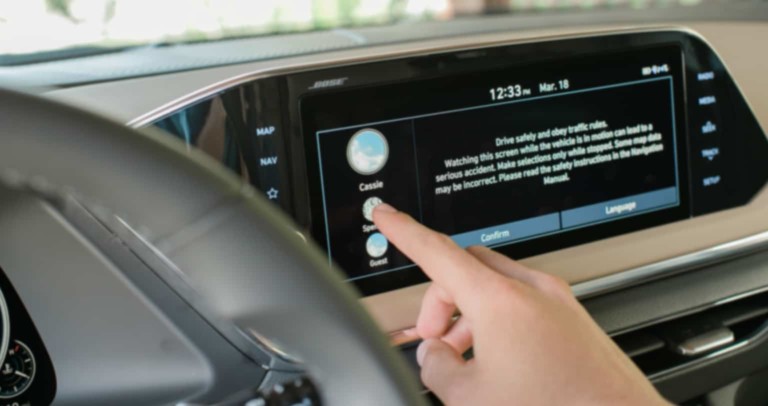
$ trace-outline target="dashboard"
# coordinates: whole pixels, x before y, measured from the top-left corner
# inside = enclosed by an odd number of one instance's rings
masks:
[[[768,241],[767,142],[764,130],[768,109],[764,83],[766,61],[752,55],[766,27],[756,23],[695,23],[692,29],[662,27],[579,29],[477,35],[341,51],[58,89],[48,95],[110,115],[135,127],[160,128],[236,172],[294,220],[298,234],[319,244],[329,265],[338,264],[349,283],[362,292],[362,302],[396,345],[406,340],[399,332],[413,326],[427,282],[423,273],[384,239],[370,220],[370,210],[381,202],[390,203],[464,246],[482,244],[565,279],[602,327],[616,338],[641,327],[746,297],[762,300],[768,281],[763,266],[744,259],[708,266],[763,249]],[[34,355],[37,376],[19,398],[40,393],[77,405],[83,393],[98,394],[106,405],[112,395],[99,392],[105,381],[121,388],[123,394],[139,396],[131,379],[152,380],[139,372],[161,355],[179,361],[159,375],[176,379],[167,399],[194,393],[209,380],[193,347],[229,348],[224,338],[213,335],[190,343],[167,331],[166,315],[141,329],[158,333],[132,336],[126,343],[126,331],[101,322],[97,329],[81,319],[103,320],[108,317],[106,299],[120,298],[119,308],[154,314],[156,304],[169,299],[171,289],[154,279],[141,286],[153,300],[145,300],[122,276],[81,267],[86,285],[56,273],[48,254],[32,259],[63,295],[79,298],[69,313],[51,316],[45,300],[37,298],[43,278],[22,273],[15,251],[34,242],[23,235],[0,247],[9,281],[0,280],[10,308],[28,309],[30,314],[10,315],[9,352],[18,340]],[[683,401],[755,370],[721,367],[699,380],[681,374],[712,360],[706,355],[659,366],[656,355],[644,371],[674,401]],[[735,350],[764,348],[762,327],[750,325],[737,331]],[[230,368],[241,354],[233,350],[230,359],[215,366],[228,373],[229,390],[253,379]],[[129,357],[136,360],[123,374],[111,374],[97,364],[102,359],[118,364]],[[278,382],[271,374],[295,367],[275,356],[261,361],[272,369],[264,382]],[[79,368],[99,372],[100,380],[87,381],[61,371]],[[158,337],[171,338],[189,354],[153,347]],[[73,326],[83,333],[80,345],[56,337]],[[139,326],[141,322],[124,317],[123,325]],[[739,366],[766,358],[752,355]],[[89,294],[98,286],[105,294]],[[686,379],[696,382],[671,386]]]
[[[370,209],[384,200],[448,236],[461,246],[484,245],[516,258],[530,258],[663,225],[684,229],[687,220],[749,204],[768,181],[768,143],[753,114],[721,60],[700,36],[686,30],[666,29],[553,39],[531,43],[500,44],[432,52],[375,61],[271,75],[220,88],[185,107],[144,122],[164,129],[203,150],[243,176],[294,218],[304,234],[314,239],[363,294],[370,297],[427,282],[422,272],[387,242],[370,219]]]

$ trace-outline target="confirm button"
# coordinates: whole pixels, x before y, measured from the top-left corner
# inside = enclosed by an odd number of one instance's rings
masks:
[[[466,247],[477,245],[493,246],[500,244],[507,243],[555,231],[560,228],[559,215],[555,213],[550,214],[503,224],[453,235],[451,237],[459,246]]]
[[[482,243],[491,243],[497,240],[510,238],[511,232],[508,230],[499,231],[501,230],[497,230],[488,234],[482,232],[480,239]]]

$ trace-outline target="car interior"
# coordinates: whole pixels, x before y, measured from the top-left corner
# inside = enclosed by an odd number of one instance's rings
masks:
[[[0,306],[0,405],[438,405],[443,403],[421,383],[415,351],[421,340],[412,334],[430,278],[379,231],[372,218],[373,208],[386,201],[464,248],[480,244],[564,280],[597,323],[669,401],[679,405],[744,406],[768,404],[768,51],[768,2],[757,0],[581,0],[543,1],[493,0],[87,1],[0,2]]]

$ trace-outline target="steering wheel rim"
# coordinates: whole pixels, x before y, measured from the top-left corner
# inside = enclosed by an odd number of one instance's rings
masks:
[[[48,198],[75,199],[109,228],[129,231],[179,273],[175,279],[161,274],[194,309],[207,317],[223,334],[256,332],[302,359],[319,387],[324,403],[337,405],[360,404],[361,398],[370,405],[425,404],[411,372],[358,302],[359,297],[314,245],[298,238],[288,218],[242,181],[201,152],[188,152],[180,142],[157,131],[131,129],[88,112],[31,95],[0,89],[0,183],[10,188],[27,190]]]

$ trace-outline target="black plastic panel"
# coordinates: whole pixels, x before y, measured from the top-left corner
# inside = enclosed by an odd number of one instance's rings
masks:
[[[375,195],[434,229],[452,237],[460,246],[485,245],[512,257],[521,258],[689,217],[688,185],[682,55],[678,46],[664,46],[626,51],[594,52],[574,57],[562,57],[544,61],[509,65],[511,48],[488,50],[480,59],[499,66],[489,70],[479,65],[462,69],[466,59],[412,62],[408,65],[446,71],[429,78],[305,97],[301,102],[307,157],[314,236],[364,293],[379,293],[423,278],[415,264],[392,247],[379,259],[367,249],[367,241],[377,238],[375,226],[360,213],[365,201]],[[352,136],[376,132],[388,141],[389,161],[375,174],[358,174],[350,167],[348,145]],[[635,204],[625,215],[606,214],[604,207],[619,207]]]
[[[746,204],[765,184],[768,177],[768,143],[752,112],[723,63],[705,43],[694,37],[687,37],[684,43],[686,54],[690,149],[692,174],[691,185],[693,197],[693,215],[699,215]]]
[[[239,86],[182,110],[155,123],[157,127],[161,128],[176,136],[189,145],[200,149],[218,160],[231,170],[247,179],[265,193],[268,199],[274,201],[287,211],[291,211],[291,190],[288,186],[289,179],[286,152],[288,138],[284,132],[281,111],[285,110],[281,101],[279,87],[282,79],[266,79],[247,85]]]

